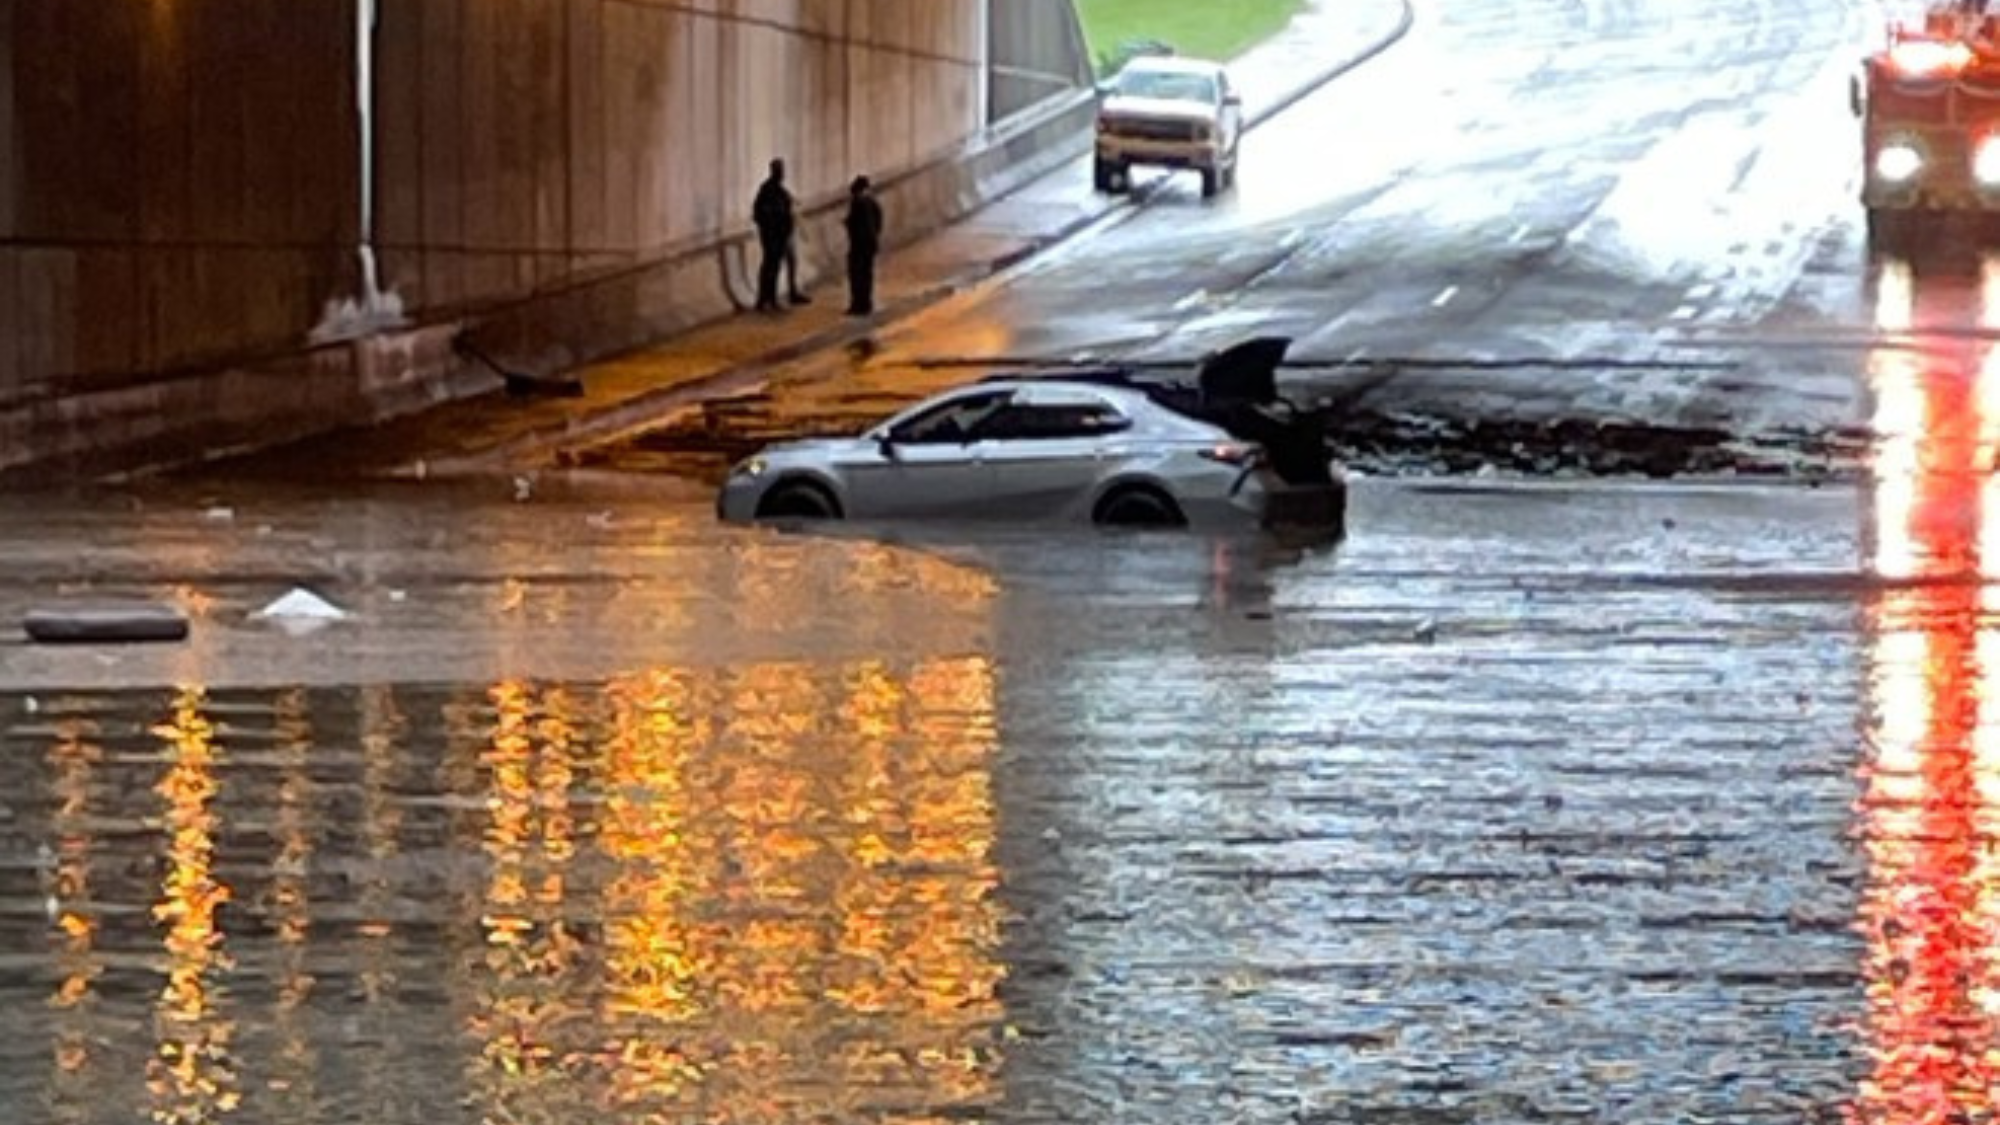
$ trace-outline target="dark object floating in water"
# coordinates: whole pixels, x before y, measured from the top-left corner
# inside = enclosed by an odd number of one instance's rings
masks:
[[[171,607],[148,603],[87,603],[73,606],[32,610],[24,617],[23,627],[31,641],[52,644],[151,643],[184,641],[190,632],[186,616]]]

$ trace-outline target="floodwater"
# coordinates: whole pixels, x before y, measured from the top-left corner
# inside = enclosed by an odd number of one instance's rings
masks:
[[[1990,733],[1978,533],[1990,489],[1930,473],[1867,489],[1360,483],[1351,538],[1336,549],[1164,537],[1014,536],[957,528],[905,543],[716,529],[696,487],[574,478],[385,486],[366,496],[168,485],[116,505],[36,501],[5,512],[4,613],[83,588],[169,597],[197,614],[192,644],[114,653],[0,645],[0,1093],[9,1123],[1125,1122],[1802,1120],[1945,1121],[1943,1106],[1990,1104]],[[297,584],[353,614],[297,635],[250,615]]]

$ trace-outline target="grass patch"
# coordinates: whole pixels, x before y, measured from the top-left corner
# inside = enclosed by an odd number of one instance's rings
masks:
[[[1108,74],[1122,65],[1128,54],[1127,45],[1137,41],[1161,41],[1172,45],[1179,54],[1225,61],[1283,29],[1306,4],[1306,0],[1076,0],[1088,43],[1100,74]]]

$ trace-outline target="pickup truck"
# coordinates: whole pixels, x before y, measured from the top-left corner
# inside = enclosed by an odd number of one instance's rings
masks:
[[[1240,97],[1221,64],[1175,56],[1142,56],[1131,61],[1111,80],[1098,86],[1094,183],[1098,191],[1112,193],[1130,190],[1130,168],[1147,166],[1199,171],[1204,199],[1234,185],[1243,123]]]

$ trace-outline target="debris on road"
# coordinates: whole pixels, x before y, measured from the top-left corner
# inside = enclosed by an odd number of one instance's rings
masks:
[[[46,644],[137,643],[177,642],[187,639],[190,624],[185,616],[171,606],[142,602],[94,602],[32,610],[24,617],[23,629],[31,641]]]
[[[346,612],[313,592],[301,587],[292,590],[253,614],[253,618],[273,622],[290,635],[301,636],[348,617]]]

